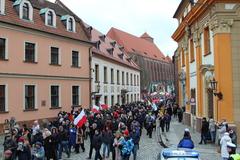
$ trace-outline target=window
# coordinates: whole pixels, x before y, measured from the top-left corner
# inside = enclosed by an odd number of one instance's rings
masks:
[[[123,70],[122,73],[122,85],[125,85],[125,74]]]
[[[131,73],[130,76],[130,84],[133,85],[133,77]]]
[[[136,75],[134,75],[134,86],[136,86]]]
[[[59,65],[59,48],[53,47],[51,47],[51,60],[50,64],[53,65]]]
[[[107,83],[107,67],[104,67],[104,83]]]
[[[185,55],[183,47],[182,50],[182,54],[181,52],[182,56],[181,58],[182,62],[182,67],[186,66],[185,65]]]
[[[54,108],[60,107],[59,102],[59,86],[51,86],[51,107]]]
[[[79,106],[80,102],[79,104],[79,86],[72,86],[72,106]]]
[[[53,17],[53,12],[52,11],[48,11],[47,18],[47,25],[53,26],[53,22],[54,24],[53,20],[54,16]]]
[[[127,72],[126,75],[126,84],[129,85],[129,76]]]
[[[69,18],[68,24],[69,26],[68,31],[74,32],[73,31],[73,22],[72,18]]]
[[[32,63],[36,62],[35,47],[37,46],[33,43],[25,42],[25,61],[28,62],[32,62]]]
[[[35,107],[35,85],[25,85],[25,110],[30,110],[35,109],[36,105]]]
[[[96,64],[95,67],[95,82],[99,82],[99,65]]]
[[[120,104],[120,95],[117,95],[117,103]]]
[[[114,95],[112,95],[111,98],[111,106],[114,106]]]
[[[139,75],[137,75],[137,86],[139,86]]]
[[[28,3],[24,3],[23,5],[22,12],[22,18],[26,20],[30,20],[30,11],[29,4]]]
[[[134,94],[134,101],[136,102],[137,101],[136,96],[136,94]]]
[[[75,67],[79,67],[79,52],[77,51],[72,51],[72,66]]]
[[[120,82],[119,75],[120,77],[119,73],[119,70],[117,70],[117,83],[119,86]]]
[[[133,102],[133,95],[131,93],[131,102]]]
[[[7,59],[6,56],[6,39],[2,38],[0,38],[0,60],[4,60]]]
[[[111,68],[111,84],[114,84],[114,70],[115,69]]]
[[[0,0],[0,14],[4,14],[5,12],[5,0]]]
[[[6,111],[6,86],[4,85],[0,85],[0,112],[2,112]]]
[[[206,27],[204,30],[204,55],[206,55],[210,54],[210,36],[209,27]]]
[[[195,60],[194,47],[194,43],[192,38],[190,41],[190,62],[194,62]]]
[[[129,103],[129,94],[127,94],[127,103]]]
[[[104,96],[104,104],[108,104],[108,97],[106,96]]]

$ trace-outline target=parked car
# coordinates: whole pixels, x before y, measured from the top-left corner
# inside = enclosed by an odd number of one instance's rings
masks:
[[[180,160],[178,159],[185,160],[200,160],[200,157],[199,152],[195,151],[196,150],[184,149],[164,149],[159,155],[158,160]]]

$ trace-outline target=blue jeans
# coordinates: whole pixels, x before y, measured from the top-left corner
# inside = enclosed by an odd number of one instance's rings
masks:
[[[110,145],[108,144],[103,143],[103,157],[105,157],[106,149],[107,151],[107,157],[109,157],[110,153]]]
[[[139,144],[135,144],[133,150],[132,149],[133,156],[133,160],[136,160],[137,158],[137,151],[139,148]]]
[[[69,144],[69,142],[67,141],[61,141],[59,145],[59,159],[62,159],[62,153],[64,148],[65,151],[68,156],[69,157],[70,157]]]
[[[216,135],[216,131],[212,131],[210,132],[211,136],[212,143],[215,143]]]

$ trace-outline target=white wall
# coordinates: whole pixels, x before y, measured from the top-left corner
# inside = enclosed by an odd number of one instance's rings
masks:
[[[213,33],[214,32],[210,31],[210,52],[212,53],[206,56],[204,56],[204,46],[205,48],[204,43],[204,38],[203,34],[201,34],[201,38],[202,50],[202,64],[205,65],[214,65],[214,46]]]
[[[114,104],[118,103],[117,102],[117,95],[120,95],[120,105],[121,103],[121,91],[122,89],[126,89],[129,91],[126,96],[126,102],[127,100],[127,95],[129,95],[129,100],[131,103],[131,95],[133,95],[133,100],[136,93],[136,97],[137,101],[140,100],[140,71],[135,70],[126,66],[117,64],[97,57],[93,57],[92,60],[92,69],[94,69],[95,65],[99,65],[99,79],[101,88],[99,94],[102,95],[100,101],[104,103],[104,97],[108,95],[108,105],[111,105],[111,96],[114,95]],[[96,85],[95,80],[95,74],[93,70],[92,71],[92,92],[95,92]],[[104,66],[108,67],[107,68],[108,79],[108,83],[104,85]],[[134,86],[134,75],[138,75],[139,79],[139,86]],[[111,68],[115,69],[114,70],[114,84],[111,84]],[[125,85],[122,85],[122,71],[124,71],[125,77]],[[126,85],[126,75],[127,71],[129,75],[129,85]],[[120,85],[117,84],[117,70],[119,70],[119,77]],[[133,86],[131,86],[130,81],[130,75],[132,72],[133,82]],[[92,104],[95,104],[94,100],[92,100]],[[137,82],[137,77],[136,79],[136,84]]]

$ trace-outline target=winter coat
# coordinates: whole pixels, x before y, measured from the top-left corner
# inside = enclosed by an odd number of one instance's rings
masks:
[[[41,148],[33,148],[32,157],[33,155],[33,160],[44,160],[45,154],[45,152],[43,146],[39,147]]]
[[[125,156],[129,156],[131,153],[133,149],[134,145],[132,138],[123,138],[121,142],[120,141],[121,151],[121,155],[125,157]]]
[[[209,131],[211,132],[215,132],[216,131],[216,127],[215,123],[213,119],[210,119],[209,124]]]
[[[111,131],[104,131],[102,134],[102,142],[105,144],[110,144],[111,143],[112,135]]]
[[[220,141],[221,149],[221,157],[225,158],[229,158],[229,154],[227,150],[227,142],[232,142],[230,136],[229,138],[229,134],[227,133],[225,133],[223,137],[222,137]]]
[[[179,142],[178,147],[178,148],[182,148],[193,149],[194,148],[194,144],[192,140],[190,139],[192,138],[184,138]]]
[[[53,137],[51,136],[49,136],[44,139],[44,144],[45,156],[48,158],[55,158],[56,156],[56,150],[55,146],[56,148],[56,143]]]
[[[221,139],[224,135],[224,134],[227,130],[227,129],[226,125],[221,125],[219,129],[218,128],[219,136],[220,141]]]
[[[66,130],[62,130],[64,131],[59,132],[59,142],[65,141],[69,141],[69,136],[67,131]]]
[[[31,156],[31,151],[29,146],[27,146],[23,145],[22,149],[20,149],[18,148],[16,153],[18,160],[31,160],[32,159]]]
[[[134,131],[136,132],[131,132],[130,137],[132,138],[134,145],[138,145],[140,140],[140,131],[138,130]]]
[[[84,142],[84,133],[83,129],[79,128],[78,130],[77,128],[76,142],[76,144],[83,144]]]
[[[70,128],[69,131],[69,145],[70,145],[74,146],[76,143],[76,133],[77,135],[76,131],[77,132],[76,128]]]
[[[202,124],[201,133],[204,134],[208,133],[209,129],[209,123],[207,121],[203,121]]]
[[[95,149],[98,150],[101,148],[102,142],[102,135],[100,134],[96,135],[96,133],[93,137],[92,144]]]

